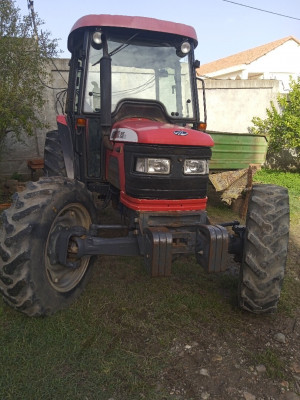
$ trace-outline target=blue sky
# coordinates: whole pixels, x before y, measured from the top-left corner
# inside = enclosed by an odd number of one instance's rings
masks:
[[[291,35],[300,39],[300,0],[236,0],[237,3],[243,4],[296,18],[299,20],[283,17],[255,10],[220,0],[188,0],[184,1],[170,0],[153,0],[143,1],[132,0],[128,1],[114,0],[34,0],[34,9],[45,23],[44,28],[52,33],[52,37],[60,39],[59,46],[63,52],[60,57],[70,57],[66,46],[68,33],[75,21],[85,14],[111,14],[144,16],[162,19],[192,25],[196,30],[198,36],[199,44],[196,50],[196,56],[202,64],[240,52]],[[20,8],[23,15],[28,13],[27,0],[16,0],[15,4]]]

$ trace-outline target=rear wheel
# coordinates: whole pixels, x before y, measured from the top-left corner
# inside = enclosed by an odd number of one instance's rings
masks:
[[[57,129],[52,131],[47,132],[45,141],[44,156],[44,171],[46,176],[67,176],[64,159],[61,143],[60,137]]]
[[[67,267],[61,264],[53,258],[53,238],[58,230],[66,229],[74,226],[88,229],[90,225],[95,219],[95,211],[91,196],[82,183],[62,177],[43,178],[36,182],[28,184],[25,191],[14,194],[14,202],[10,209],[3,212],[0,242],[0,290],[6,302],[14,308],[31,316],[49,315],[66,306],[81,294],[89,274],[90,257],[83,257],[76,268]],[[71,250],[67,256],[72,258]]]
[[[268,313],[276,311],[284,276],[288,245],[289,221],[289,202],[287,189],[273,185],[254,185],[249,202],[246,224],[246,228],[243,255],[243,259],[240,273],[239,294],[239,301],[240,307],[254,313]]]

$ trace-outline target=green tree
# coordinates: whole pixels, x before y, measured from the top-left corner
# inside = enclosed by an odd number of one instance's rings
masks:
[[[291,90],[288,95],[282,94],[278,95],[277,99],[278,107],[275,106],[274,102],[271,102],[270,108],[266,109],[267,115],[267,119],[262,119],[258,117],[254,117],[252,121],[255,126],[251,129],[252,133],[267,135],[269,142],[269,150],[274,153],[284,149],[295,150],[296,156],[299,162],[300,156],[300,77],[295,81],[291,79]]]
[[[28,16],[21,16],[19,8],[16,7],[15,0],[1,0],[0,3],[0,152],[3,147],[3,142],[8,133],[12,133],[19,141],[24,133],[31,135],[36,128],[41,128],[45,126],[41,115],[45,100],[43,96],[45,88],[43,83],[48,81],[47,66],[50,60],[56,55],[57,41],[51,40],[49,32],[39,30],[43,23],[35,13],[35,24],[32,24],[32,19]]]

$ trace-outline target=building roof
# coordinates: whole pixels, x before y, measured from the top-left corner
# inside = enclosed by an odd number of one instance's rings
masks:
[[[197,70],[197,74],[202,76],[207,74],[225,69],[236,66],[241,65],[249,64],[273,50],[290,40],[294,40],[296,42],[300,45],[300,40],[299,40],[292,36],[288,36],[288,37],[277,40],[270,43],[241,52],[209,63],[203,65]]]

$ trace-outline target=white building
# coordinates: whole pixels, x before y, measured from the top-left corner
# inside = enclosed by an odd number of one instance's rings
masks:
[[[282,82],[279,89],[281,93],[289,90],[289,85],[290,77],[296,79],[300,74],[300,41],[292,36],[285,38],[245,51],[202,65],[197,71],[198,75],[204,78],[219,79],[229,79],[233,80],[240,79],[248,79],[252,80],[263,79],[273,79]]]

